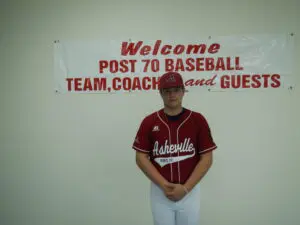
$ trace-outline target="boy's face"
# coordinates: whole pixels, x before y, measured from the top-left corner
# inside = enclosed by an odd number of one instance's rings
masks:
[[[168,108],[174,109],[182,106],[182,101],[184,94],[184,88],[182,87],[174,87],[172,88],[162,89],[160,92],[161,95],[165,106],[170,107]]]

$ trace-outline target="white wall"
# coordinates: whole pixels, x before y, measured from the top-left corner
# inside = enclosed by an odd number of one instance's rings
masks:
[[[147,114],[162,106],[158,94],[124,95],[56,95],[53,90],[53,41],[57,39],[109,39],[114,38],[167,39],[197,36],[295,32],[296,50],[296,62],[299,61],[299,16],[300,2],[296,0],[283,0],[175,1],[75,1],[1,0],[0,27],[0,104],[1,108],[0,155],[0,225],[148,225],[152,224],[148,194],[149,182],[135,166],[134,153],[130,148],[139,122]],[[202,112],[210,122],[214,137],[219,147],[215,152],[214,166],[202,182],[202,224],[227,225],[300,225],[299,213],[300,209],[299,152],[300,142],[299,127],[299,87],[294,90],[270,90],[251,92],[231,92],[191,93],[186,95],[185,106]],[[295,73],[295,83],[299,83],[299,74]],[[295,72],[300,69],[297,63]]]

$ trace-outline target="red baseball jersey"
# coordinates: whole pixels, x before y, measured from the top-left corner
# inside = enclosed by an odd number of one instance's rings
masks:
[[[150,159],[153,164],[166,180],[173,183],[179,183],[184,184],[193,171],[199,160],[201,154],[211,151],[217,148],[212,137],[210,128],[206,120],[202,114],[186,109],[178,120],[169,120],[162,109],[151,114],[144,118],[138,130],[132,148],[137,151],[145,153],[149,155]]]

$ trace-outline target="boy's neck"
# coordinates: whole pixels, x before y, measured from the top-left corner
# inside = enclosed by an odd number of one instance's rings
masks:
[[[174,116],[180,114],[182,112],[183,108],[181,105],[180,107],[174,108],[164,107],[164,110],[165,114],[169,115],[170,116]]]

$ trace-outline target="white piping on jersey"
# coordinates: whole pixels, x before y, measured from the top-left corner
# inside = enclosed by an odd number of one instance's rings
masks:
[[[135,146],[132,147],[135,148],[135,149],[143,152],[147,152],[148,154],[149,151],[141,149]]]
[[[192,113],[192,111],[191,111],[187,118],[181,123],[177,129],[177,144],[179,144],[179,130],[182,125],[189,119]],[[178,170],[179,182],[180,184],[180,161],[176,162],[178,163]],[[178,158],[179,156],[179,150],[178,152]]]
[[[199,152],[201,154],[207,152],[216,148],[218,146],[215,145],[211,147]]]
[[[158,111],[157,114],[157,115],[160,120],[165,124],[168,129],[169,135],[169,143],[172,144],[171,139],[171,134],[170,129],[168,125],[164,120],[163,122],[163,120],[160,116]],[[172,164],[170,164],[171,176],[171,181],[173,181],[173,175],[172,168]]]

